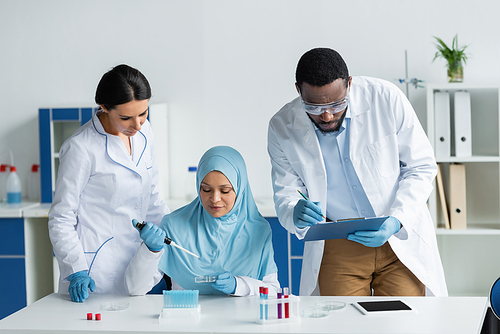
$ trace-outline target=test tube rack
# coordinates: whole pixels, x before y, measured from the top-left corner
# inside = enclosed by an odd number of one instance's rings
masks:
[[[164,290],[163,295],[164,305],[161,313],[158,319],[160,324],[173,323],[173,322],[178,323],[196,323],[199,321],[201,313],[201,307],[198,303],[199,290]]]
[[[300,297],[293,295],[289,295],[288,298],[283,298],[279,299],[274,297],[269,297],[269,299],[262,299],[257,296],[255,299],[258,305],[257,319],[257,323],[262,325],[271,324],[294,322],[300,321],[299,307]],[[288,312],[284,312],[286,307],[288,308]],[[277,318],[280,313],[281,318]],[[281,307],[281,313],[279,310]]]

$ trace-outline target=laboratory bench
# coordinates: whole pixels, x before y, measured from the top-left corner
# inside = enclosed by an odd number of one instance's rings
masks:
[[[151,295],[130,297],[126,296],[92,294],[84,303],[71,303],[69,295],[53,293],[0,321],[0,333],[52,333],[56,332],[73,333],[157,333],[173,332],[194,333],[369,333],[390,333],[465,334],[480,333],[487,306],[487,297],[338,297],[300,296],[298,303],[298,316],[291,322],[264,324],[258,323],[259,311],[259,301],[258,297],[200,296],[198,301],[202,311],[197,322],[187,318],[168,319],[162,323],[158,320],[163,308],[163,295]],[[400,299],[414,309],[410,312],[364,315],[351,304],[356,301],[377,300],[393,300]],[[317,302],[338,301],[347,303],[344,309],[330,311],[325,318],[302,318],[303,310],[313,307]],[[100,306],[112,302],[128,304],[124,310],[102,310]],[[87,320],[87,313],[92,313],[94,320]],[[101,314],[101,320],[95,320],[95,313]]]
[[[26,211],[40,206],[39,202],[23,201],[17,204],[0,203],[0,273],[0,285],[2,289],[0,296],[0,319],[22,308],[40,298],[54,291],[52,288],[53,284],[47,285],[43,278],[49,275],[52,279],[52,250],[48,234],[46,219],[33,219],[25,216]]]

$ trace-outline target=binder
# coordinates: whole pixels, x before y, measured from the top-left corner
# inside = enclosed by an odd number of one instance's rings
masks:
[[[448,92],[444,92],[436,91],[434,94],[434,109],[435,131],[435,151],[436,157],[451,157],[451,140],[450,101],[450,97]]]
[[[438,169],[436,179],[437,186],[437,190],[439,197],[444,220],[445,229],[450,229],[450,223],[448,209],[448,204],[446,200],[445,190],[444,189],[442,173],[441,168],[441,164],[437,164]]]
[[[454,115],[455,149],[455,156],[460,157],[468,157],[472,156],[471,127],[471,112],[470,93],[466,91],[458,91],[454,93]]]
[[[450,164],[449,169],[449,190],[450,206],[449,210],[450,216],[451,229],[466,229],[467,226],[466,221],[466,174],[465,165],[461,164]]]
[[[334,221],[336,222],[321,223],[313,225],[309,228],[304,238],[304,241],[326,240],[335,239],[346,239],[348,234],[363,230],[364,231],[375,231],[379,229],[382,224],[388,217],[376,217],[374,218],[356,218]]]

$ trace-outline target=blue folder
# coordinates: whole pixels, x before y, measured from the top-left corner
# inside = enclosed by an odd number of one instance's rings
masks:
[[[307,232],[303,240],[306,241],[325,240],[334,239],[346,239],[348,234],[363,230],[364,231],[375,231],[379,229],[382,224],[388,217],[376,217],[372,218],[356,218],[344,220],[339,220],[334,222],[320,223],[311,226]]]

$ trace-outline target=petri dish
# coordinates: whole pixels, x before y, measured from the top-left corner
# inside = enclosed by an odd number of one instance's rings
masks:
[[[217,275],[209,275],[205,276],[201,276],[195,277],[195,283],[208,283],[215,282],[217,279]]]
[[[329,311],[324,309],[325,308],[317,307],[310,307],[312,308],[307,308],[303,310],[302,316],[306,318],[323,318],[328,316],[329,315]]]
[[[109,301],[111,302],[106,302],[101,304],[100,306],[101,310],[110,311],[118,311],[127,309],[129,307],[129,303],[127,302],[123,302]]]
[[[345,302],[333,301],[324,301],[326,302],[321,302],[315,303],[315,306],[319,308],[323,309],[327,311],[338,310],[344,309],[346,307],[346,303]]]

